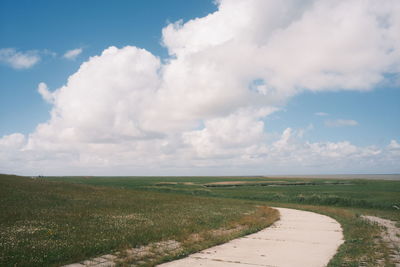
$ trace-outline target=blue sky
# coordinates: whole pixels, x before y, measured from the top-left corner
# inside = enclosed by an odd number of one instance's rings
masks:
[[[393,139],[399,139],[400,127],[400,107],[399,103],[400,97],[400,92],[399,87],[393,86],[383,86],[368,92],[333,92],[313,93],[308,92],[297,96],[289,101],[285,109],[268,118],[266,125],[279,132],[286,128],[289,125],[295,128],[305,128],[310,124],[314,125],[314,130],[307,132],[307,139],[314,142],[324,140],[328,140],[336,142],[344,140],[348,140],[357,145],[363,146],[372,144],[383,145],[389,142]],[[359,125],[347,127],[327,127],[324,122],[327,120],[339,119],[351,119],[357,121]],[[321,112],[328,113],[324,116],[319,116],[314,113]]]
[[[400,129],[400,48],[396,36],[389,34],[381,39],[383,29],[378,22],[379,17],[395,18],[399,5],[394,0],[377,12],[376,17],[370,16],[368,3],[340,2],[328,6],[321,1],[276,3],[256,0],[240,4],[225,0],[217,4],[210,0],[132,1],[123,0],[115,1],[13,1],[3,0],[0,6],[0,154],[7,162],[0,166],[0,172],[62,174],[66,172],[102,174],[185,174],[189,170],[204,174],[254,173],[281,173],[281,164],[287,159],[287,173],[378,172],[398,172]],[[19,67],[10,62],[18,55],[40,59]],[[248,93],[248,80],[261,77],[260,90]],[[126,83],[94,77],[100,72],[120,77]],[[345,27],[341,30],[326,17],[340,18],[343,14]],[[314,153],[315,159],[300,159],[300,153]],[[75,49],[80,50],[75,57],[65,58],[65,53]],[[327,41],[323,33],[330,31],[338,38]],[[327,165],[330,159],[337,161],[338,170]],[[45,167],[52,158],[57,158],[52,169]],[[387,28],[395,33],[399,26],[394,23]],[[163,167],[148,169],[144,166],[150,163]],[[131,147],[137,154],[127,152],[121,147]],[[82,63],[89,65],[87,72],[83,72]],[[133,70],[142,67],[147,71],[138,73]],[[40,94],[37,87],[41,82],[44,89]],[[120,162],[112,160],[116,155],[121,156]],[[348,19],[342,10],[350,10]],[[352,17],[352,10],[362,10]],[[46,124],[43,129],[35,128],[40,124]],[[375,25],[373,30],[368,31],[368,25]],[[346,163],[356,159],[357,164]],[[93,125],[89,131],[85,125]],[[101,143],[103,148],[94,147]]]

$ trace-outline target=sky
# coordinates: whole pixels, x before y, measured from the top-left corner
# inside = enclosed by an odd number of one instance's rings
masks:
[[[27,175],[240,175],[400,173],[400,2],[395,0],[375,1],[344,0],[340,1],[209,0],[83,1],[20,0],[16,1],[2,0],[0,4],[0,172]]]

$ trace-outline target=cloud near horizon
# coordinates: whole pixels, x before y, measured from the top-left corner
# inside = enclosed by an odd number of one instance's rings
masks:
[[[373,1],[273,1],[255,0],[247,1],[219,0],[217,11],[204,17],[191,20],[185,23],[181,21],[167,25],[162,31],[162,41],[171,57],[163,63],[147,50],[131,46],[120,48],[112,46],[83,63],[77,72],[71,75],[64,86],[50,92],[45,83],[39,84],[38,91],[47,102],[52,103],[51,118],[46,122],[39,124],[34,132],[27,136],[17,133],[0,138],[0,171],[51,174],[194,174],[236,174],[310,172],[329,172],[399,170],[396,164],[400,159],[396,139],[385,147],[358,147],[348,142],[303,142],[301,130],[288,128],[279,136],[270,135],[263,119],[283,107],[290,98],[305,91],[373,90],[375,86],[384,81],[386,74],[398,74],[400,70],[400,2],[388,1],[379,4]]]

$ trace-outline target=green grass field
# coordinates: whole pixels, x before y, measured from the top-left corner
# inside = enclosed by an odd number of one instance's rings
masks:
[[[185,246],[177,253],[150,261],[144,264],[149,266],[167,259],[184,256],[189,253],[268,226],[276,219],[276,214],[259,211],[258,205],[289,207],[313,211],[331,216],[342,224],[346,241],[332,260],[330,266],[374,266],[379,259],[387,266],[391,266],[388,248],[379,239],[379,227],[370,224],[359,218],[360,214],[379,216],[400,222],[400,212],[395,208],[400,206],[400,181],[351,180],[248,177],[47,177],[43,179],[33,179],[14,176],[0,175],[0,227],[1,231],[0,244],[0,266],[55,266],[121,250],[167,240],[176,240]],[[245,225],[239,231],[223,236],[209,236],[213,229],[235,229],[239,225]],[[206,237],[190,241],[194,234]]]
[[[343,207],[366,208],[370,208],[388,210],[396,210],[395,206],[400,207],[400,181],[370,180],[348,180],[292,178],[239,177],[54,177],[47,180],[64,181],[82,184],[97,185],[139,190],[219,197],[255,200],[284,203],[309,204]],[[237,184],[233,183],[238,181],[247,183]]]
[[[269,225],[278,218],[278,214],[268,209],[260,209],[259,204],[251,201],[200,197],[178,194],[169,194],[147,191],[140,191],[115,187],[105,187],[39,179],[33,179],[0,174],[0,266],[58,266],[62,264],[72,263],[92,257],[162,241],[175,240],[183,244],[182,250],[174,255],[166,255],[166,257],[179,257],[196,250],[222,242],[234,237],[259,230]],[[150,259],[148,263],[163,261],[163,258]],[[189,242],[194,233],[198,236],[196,242]],[[219,234],[209,234],[216,229],[220,229]],[[239,231],[222,231],[231,229]]]
[[[67,181],[72,183],[98,185],[116,188],[133,189],[148,192],[158,192],[196,196],[206,196],[221,199],[253,200],[272,206],[288,207],[313,211],[331,216],[342,224],[346,241],[341,247],[338,253],[330,262],[330,266],[358,266],[362,263],[366,266],[377,266],[378,261],[383,262],[385,266],[392,266],[389,257],[390,252],[384,243],[379,238],[380,228],[370,224],[361,219],[358,215],[374,215],[400,222],[400,211],[395,207],[400,207],[400,181],[370,180],[359,179],[355,180],[327,179],[246,177],[49,177],[48,180]]]

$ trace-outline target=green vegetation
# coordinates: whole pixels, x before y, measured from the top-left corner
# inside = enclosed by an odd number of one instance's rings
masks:
[[[47,179],[54,180],[61,180],[75,183],[97,185],[146,191],[168,192],[174,194],[211,196],[216,198],[252,200],[261,202],[267,205],[286,207],[309,210],[328,215],[339,221],[343,228],[346,241],[340,248],[339,253],[330,261],[330,266],[378,266],[392,266],[389,259],[390,252],[379,237],[381,229],[362,220],[358,215],[374,215],[400,222],[400,211],[395,207],[400,207],[400,181],[368,180],[302,179],[287,178],[243,177],[115,177],[56,177]]]
[[[181,246],[179,250],[159,258],[149,258],[144,264],[151,265],[187,254],[270,225],[278,216],[270,210],[256,205],[278,206],[309,210],[328,215],[339,221],[343,228],[346,241],[331,261],[330,266],[385,266],[391,266],[388,249],[379,237],[381,229],[362,220],[358,215],[374,215],[400,222],[400,211],[395,207],[400,207],[400,181],[353,180],[247,177],[47,177],[43,179],[34,179],[0,175],[0,266],[31,266],[56,265],[73,262],[108,253],[175,239]],[[129,259],[124,263],[133,263],[135,259]]]
[[[234,237],[259,230],[273,223],[278,217],[278,213],[271,209],[257,207],[258,203],[250,201],[199,197],[194,196],[130,190],[121,188],[105,187],[28,178],[0,174],[0,266],[57,266],[61,264],[71,263],[111,252],[168,240],[176,240],[184,245],[173,257],[179,257],[196,250],[222,242]],[[162,261],[162,258],[148,260]],[[193,237],[196,233],[195,243]]]
[[[382,210],[397,210],[394,206],[400,207],[400,181],[368,180],[356,180],[312,179],[249,177],[85,177],[55,177],[47,179],[60,181],[61,180],[76,183],[88,184],[140,190],[210,196],[228,198],[246,199],[271,202],[305,204],[360,208],[370,208]],[[234,182],[247,182],[237,184]]]

